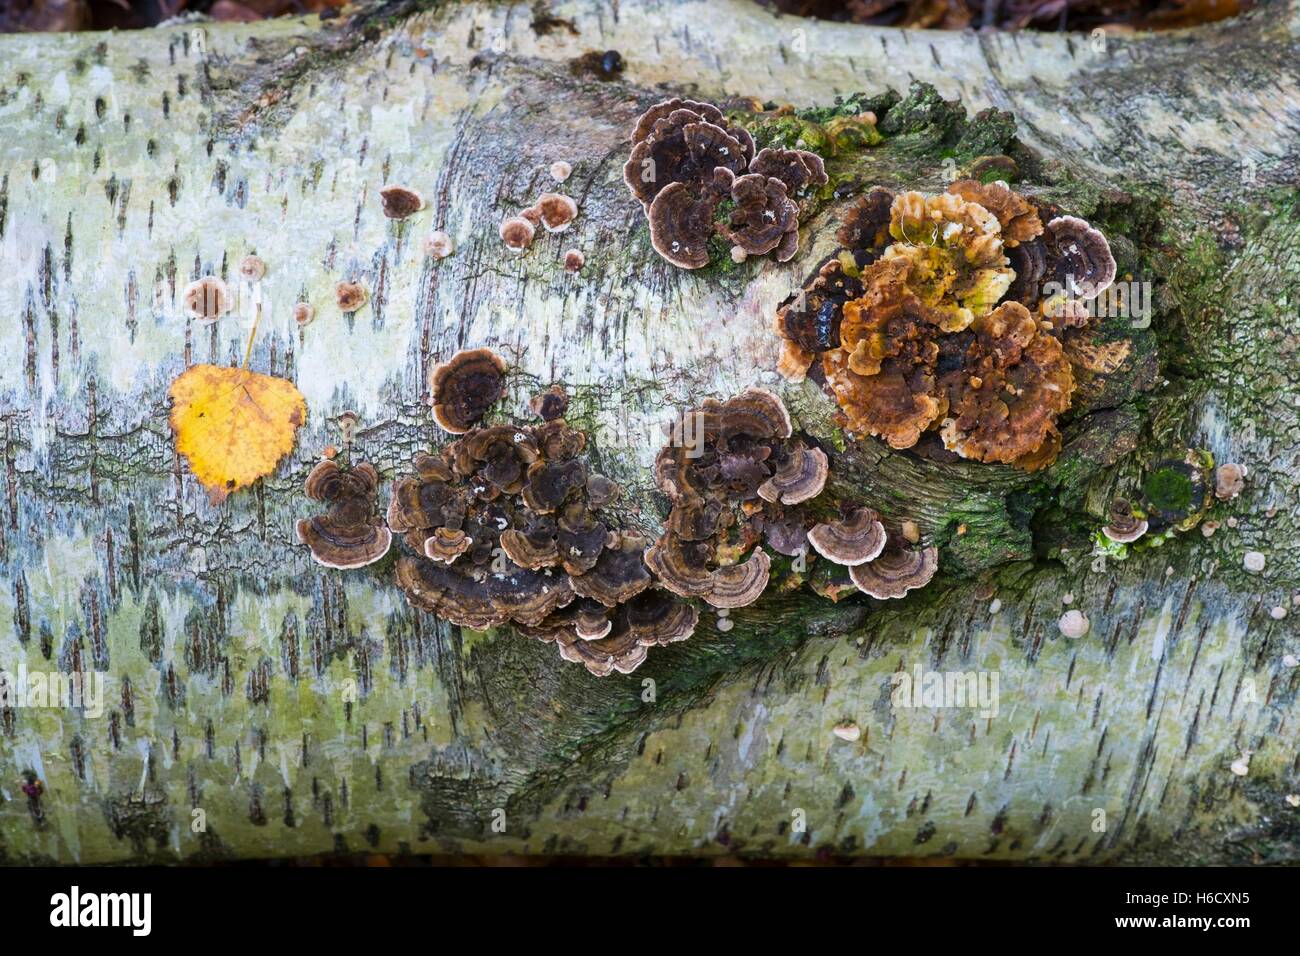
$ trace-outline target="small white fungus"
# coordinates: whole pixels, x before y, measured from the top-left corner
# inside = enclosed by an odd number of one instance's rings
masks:
[[[1079,638],[1088,632],[1090,625],[1088,618],[1079,610],[1075,609],[1062,614],[1058,622],[1058,626],[1062,635],[1068,638]]]

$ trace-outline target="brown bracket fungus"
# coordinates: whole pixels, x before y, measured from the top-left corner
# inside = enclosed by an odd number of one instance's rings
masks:
[[[534,207],[538,213],[541,223],[548,232],[559,233],[566,231],[579,213],[577,204],[571,197],[557,193],[543,193],[538,199]]]
[[[858,508],[845,518],[837,521],[819,523],[808,532],[807,538],[819,554],[836,564],[852,567],[874,561],[884,549],[887,541],[887,533],[877,514],[869,508]]]
[[[736,205],[721,231],[725,238],[748,255],[762,255],[775,250],[778,261],[785,261],[792,257],[798,246],[798,205],[788,197],[786,184],[779,179],[757,174],[748,174],[735,178],[731,188],[731,198]]]
[[[547,422],[563,417],[567,411],[569,402],[569,397],[566,391],[560,386],[556,385],[530,399],[530,410],[538,417]]]
[[[784,463],[779,464],[774,475],[757,488],[758,495],[766,501],[788,505],[793,505],[816,497],[824,488],[829,472],[829,463],[825,452],[818,448],[807,448],[800,445],[795,447]]]
[[[502,398],[507,367],[504,360],[487,348],[460,351],[446,362],[436,366],[431,373],[430,390],[434,417],[440,427],[454,434],[463,434],[479,421],[490,406]]]
[[[729,170],[719,167],[709,178],[701,182],[672,182],[658,193],[647,214],[652,245],[659,254],[673,264],[686,269],[699,268],[709,263],[708,242],[714,231],[714,213],[730,191],[734,179]]]
[[[612,532],[598,512],[618,496],[618,484],[593,473],[581,455],[586,447],[586,434],[569,427],[562,417],[569,398],[558,386],[540,394],[530,404],[542,424],[471,426],[438,454],[420,454],[414,460],[415,474],[397,479],[387,511],[388,529],[403,536],[410,553],[396,562],[397,582],[412,604],[462,627],[487,628],[511,623],[524,633],[559,646],[563,658],[584,663],[593,674],[628,673],[645,660],[647,646],[686,638],[694,630],[696,610],[659,590],[652,598],[638,599],[655,584],[645,561],[645,540],[632,532]],[[458,355],[438,385],[452,388],[455,376],[486,376],[493,398],[500,393],[504,363],[485,349]]]
[[[433,530],[433,534],[425,539],[423,549],[425,556],[432,560],[447,564],[453,564],[458,557],[470,549],[473,542],[462,529],[453,529],[445,527],[438,527]]]
[[[590,602],[574,611],[566,609],[553,615],[537,627],[520,629],[544,641],[556,643],[563,659],[584,665],[591,674],[602,677],[614,672],[626,674],[633,672],[646,658],[650,647],[665,645],[690,638],[698,623],[698,610],[659,589],[650,589],[642,592],[616,608],[610,617],[597,617],[604,624],[583,634],[584,621],[589,621],[591,615]],[[585,602],[573,602],[572,608]]]
[[[829,466],[825,453],[794,437],[790,417],[779,397],[764,389],[752,388],[726,401],[706,400],[700,408],[684,412],[669,431],[669,442],[657,455],[655,469],[656,484],[673,502],[663,533],[646,555],[646,562],[663,587],[684,597],[698,597],[718,608],[742,607],[758,599],[768,582],[770,557],[755,545],[766,532],[785,546],[803,530],[786,526],[786,508],[815,497],[824,487]]]
[[[1108,288],[1115,279],[1117,267],[1105,236],[1082,219],[1072,216],[1060,216],[1048,222],[1045,235],[1048,252],[1053,263],[1051,277],[1065,288],[1070,298],[1092,299]]]
[[[335,298],[338,309],[345,313],[356,312],[364,306],[368,298],[367,290],[361,283],[349,281],[341,281],[335,284]]]
[[[912,448],[936,431],[949,451],[967,459],[1011,464],[1028,471],[1049,465],[1060,450],[1059,417],[1068,410],[1079,378],[1114,371],[1128,354],[1128,342],[1095,343],[1088,328],[1089,313],[1080,303],[1056,296],[1052,304],[1075,318],[1053,321],[1039,300],[1039,280],[1072,274],[1094,294],[1114,279],[1114,263],[1103,235],[1075,217],[1057,217],[1043,227],[1041,208],[1003,183],[960,180],[936,197],[913,192],[896,195],[876,186],[854,204],[836,235],[843,247],[821,263],[800,292],[778,307],[775,327],[786,343],[777,370],[791,381],[814,376],[840,405],[839,422],[853,437],[877,436],[896,449]]]
[[[850,577],[859,590],[878,599],[894,599],[903,597],[909,591],[923,587],[933,578],[938,566],[938,550],[932,546],[917,550],[891,543],[872,561],[850,567]]]
[[[296,528],[299,540],[308,546],[314,559],[323,566],[338,569],[354,569],[373,563],[385,556],[391,544],[391,532],[374,513],[374,501],[379,478],[376,470],[368,463],[360,463],[345,471],[332,461],[326,460],[317,464],[306,480],[304,488],[308,498],[328,504],[328,513],[298,520]]]
[[[572,578],[575,593],[610,607],[625,603],[650,586],[652,581],[644,560],[646,541],[638,535],[613,532],[597,560],[589,572]]]
[[[511,216],[502,221],[499,228],[499,235],[502,241],[511,252],[518,254],[523,252],[530,246],[535,234],[535,226],[533,222],[523,216]]]
[[[761,149],[751,162],[749,168],[750,173],[778,179],[785,185],[788,195],[795,198],[804,196],[827,184],[829,180],[822,158],[815,153],[801,149],[768,148]]]
[[[395,185],[381,188],[380,195],[383,212],[387,218],[398,220],[404,219],[422,210],[425,205],[423,197],[416,191],[406,187]]]
[[[788,261],[798,251],[799,199],[812,195],[829,181],[819,155],[802,149],[767,148],[756,154],[752,137],[743,127],[730,125],[715,106],[676,98],[651,107],[638,120],[631,135],[632,151],[624,166],[624,179],[631,193],[640,201],[649,221],[652,245],[667,261],[686,269],[699,269],[710,262],[710,240],[717,235],[728,244],[732,260],[739,263],[754,255],[773,254],[778,261]]]
[[[204,324],[215,322],[231,308],[232,300],[226,283],[215,276],[205,276],[187,285],[182,294],[182,301],[187,317]]]
[[[1147,533],[1149,525],[1147,521],[1135,513],[1131,504],[1127,499],[1117,498],[1112,503],[1109,516],[1109,524],[1102,528],[1103,534],[1113,542],[1121,544],[1133,543]]]

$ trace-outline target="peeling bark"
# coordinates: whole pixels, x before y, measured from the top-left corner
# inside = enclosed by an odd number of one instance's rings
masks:
[[[575,2],[554,10],[575,28],[542,30],[526,4],[378,5],[349,20],[180,25],[123,35],[0,36],[0,317],[9,347],[1,367],[0,669],[106,671],[104,715],[18,708],[0,712],[0,858],[12,862],[170,861],[347,851],[942,856],[1020,860],[1202,862],[1295,861],[1300,824],[1284,796],[1300,791],[1295,615],[1275,619],[1300,589],[1295,503],[1300,407],[1294,379],[1300,263],[1298,6],[1280,3],[1191,33],[1108,39],[1102,51],[1081,36],[903,32],[776,17],[745,2]],[[426,405],[429,368],[461,347],[491,345],[514,363],[506,412],[522,416],[535,389],[559,380],[575,391],[571,417],[595,433],[596,467],[628,488],[627,522],[653,534],[662,513],[648,474],[666,409],[776,381],[772,310],[834,244],[834,203],[812,219],[795,262],[688,274],[661,261],[620,178],[631,120],[664,92],[757,97],[806,106],[926,81],[973,112],[993,106],[1016,114],[1021,141],[1045,157],[1043,187],[1124,224],[1130,269],[1157,282],[1157,312],[1126,375],[1086,399],[1067,426],[1063,458],[1042,477],[971,464],[938,465],[862,442],[834,456],[834,490],[915,520],[941,547],[941,577],[903,602],[827,601],[807,591],[770,594],[720,633],[710,614],[690,642],[656,651],[635,675],[598,680],[527,638],[453,629],[408,608],[386,571],[324,572],[293,539],[303,479],[346,408],[361,414],[355,449],[390,478],[438,438]],[[186,324],[178,300],[186,282],[209,271],[231,281],[250,252],[267,262],[266,311],[251,367],[295,380],[311,408],[295,454],[272,476],[214,508],[173,450],[165,409],[167,384],[190,363],[239,363],[248,326],[234,315],[209,328]],[[1084,530],[1143,465],[1189,446],[1251,466],[1246,494],[1216,511],[1221,527],[1093,572]],[[915,668],[999,673],[1000,713],[890,706],[890,675]],[[503,252],[496,225],[549,188],[551,162],[570,161],[579,221],[517,258]],[[936,189],[945,157],[906,131],[852,161],[860,179]],[[801,428],[836,448],[828,401],[810,385],[782,388]],[[401,223],[383,218],[377,191],[392,182],[420,190],[429,209]],[[614,82],[571,71],[573,57],[617,48],[628,66]],[[1066,595],[1091,618],[1090,633],[1071,642],[1055,626]],[[365,282],[371,303],[340,315],[331,292],[342,278]],[[436,263],[420,247],[435,227],[454,236],[456,255]],[[20,789],[27,768],[45,783],[39,818]],[[317,321],[299,330],[288,313],[297,300],[315,305]],[[576,277],[559,260],[571,245],[587,255]],[[1244,550],[1267,555],[1262,575],[1243,571]],[[845,720],[863,730],[853,743],[831,734]],[[1000,611],[973,595],[994,581]],[[1229,767],[1251,750],[1246,777]]]

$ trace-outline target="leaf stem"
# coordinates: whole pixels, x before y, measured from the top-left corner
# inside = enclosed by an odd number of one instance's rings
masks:
[[[256,304],[255,317],[246,348],[246,351],[242,366],[243,370],[247,370],[250,362],[253,345],[262,313],[262,305],[259,300]]]

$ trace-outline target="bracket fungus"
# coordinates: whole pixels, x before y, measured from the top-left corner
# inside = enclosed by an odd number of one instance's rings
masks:
[[[1108,288],[1115,279],[1117,267],[1105,236],[1082,219],[1072,216],[1060,216],[1047,223],[1045,238],[1051,263],[1050,277],[1072,293],[1071,298],[1092,299]]]
[[[818,154],[802,149],[766,148],[756,154],[752,136],[742,126],[730,124],[714,105],[675,98],[651,106],[638,120],[631,135],[632,150],[623,171],[626,184],[647,215],[653,248],[666,260],[682,268],[697,269],[710,263],[710,241],[716,236],[724,240],[733,261],[742,263],[750,256],[772,254],[779,261],[789,261],[798,250],[799,200],[809,197],[829,181],[822,160]]]
[[[1136,541],[1146,534],[1149,526],[1147,521],[1135,512],[1130,502],[1123,498],[1116,498],[1112,503],[1109,515],[1109,522],[1101,531],[1110,541],[1120,544],[1128,544]]]
[[[569,397],[555,386],[529,403],[542,424],[471,426],[437,454],[420,454],[414,460],[414,473],[397,479],[387,511],[388,529],[403,536],[408,553],[398,559],[395,570],[398,584],[412,604],[460,626],[483,628],[512,624],[523,633],[557,645],[564,659],[583,663],[593,674],[628,673],[645,660],[647,647],[686,638],[694,629],[697,611],[658,588],[645,561],[646,540],[630,531],[614,531],[601,513],[618,495],[618,485],[592,471],[583,457],[587,437],[563,420]],[[486,350],[477,350],[448,373],[490,378],[488,393],[499,396],[504,363]]]
[[[878,599],[900,599],[912,590],[923,587],[933,578],[938,566],[938,550],[933,546],[917,549],[890,542],[874,560],[849,567],[850,577],[859,590]]]
[[[507,366],[505,360],[486,348],[460,351],[446,362],[436,366],[430,375],[430,392],[434,418],[440,427],[453,434],[464,434],[481,419],[489,407],[497,402],[503,395]]]
[[[568,392],[560,386],[556,385],[533,397],[530,402],[530,408],[533,414],[545,421],[551,421],[563,417],[567,411],[569,400]]]
[[[328,504],[328,513],[298,520],[296,529],[299,540],[309,548],[314,559],[323,566],[338,569],[354,569],[376,562],[386,555],[390,547],[392,535],[381,519],[375,515],[374,506],[379,477],[374,467],[364,462],[343,471],[333,460],[323,460],[314,467],[303,487],[308,498]]]
[[[801,290],[778,307],[775,328],[785,341],[777,371],[792,381],[812,375],[839,404],[838,422],[854,437],[876,436],[896,449],[910,449],[934,432],[948,451],[966,459],[1010,464],[1032,471],[1052,463],[1060,449],[1059,417],[1070,408],[1078,380],[1115,370],[1128,354],[1128,342],[1095,344],[1082,303],[1062,297],[1040,302],[1039,281],[1072,274],[1094,296],[1114,279],[1114,262],[1104,236],[1079,218],[1058,216],[1043,226],[1043,209],[1002,182],[954,181],[945,193],[932,196],[873,187],[850,207],[836,236],[842,247],[818,265]],[[1053,307],[1083,316],[1070,322],[1051,321]]]
[[[382,209],[385,216],[390,219],[400,220],[410,217],[424,208],[425,202],[420,193],[407,187],[396,185],[391,185],[381,189],[380,194]]]
[[[335,284],[335,295],[336,303],[340,311],[347,313],[357,311],[364,306],[368,298],[367,290],[361,283],[350,281],[341,281]]]
[[[808,532],[808,540],[820,555],[837,564],[852,567],[870,562],[878,558],[886,546],[887,534],[875,511],[865,507],[857,509],[841,520],[819,523]]]
[[[829,473],[829,463],[826,454],[820,448],[795,445],[786,460],[778,465],[774,474],[757,488],[758,495],[766,501],[788,505],[793,505],[814,498],[824,489]]]
[[[567,230],[578,214],[578,204],[569,196],[557,193],[543,193],[538,199],[534,207],[537,211],[542,224],[548,232],[559,233]]]
[[[764,389],[752,388],[724,402],[708,399],[698,408],[684,412],[669,430],[669,443],[656,455],[655,482],[673,503],[663,533],[646,555],[646,562],[664,587],[682,596],[698,597],[714,607],[733,608],[748,605],[759,598],[768,583],[772,559],[757,543],[765,535],[778,553],[798,553],[803,528],[789,522],[790,509],[822,492],[829,468],[825,453],[794,436],[790,417],[779,397]]]
[[[511,216],[502,221],[499,228],[499,235],[502,241],[511,252],[518,254],[523,252],[530,246],[535,234],[535,226],[533,222],[523,216]]]

